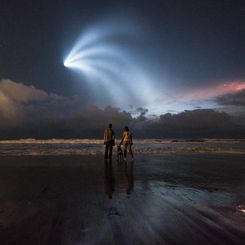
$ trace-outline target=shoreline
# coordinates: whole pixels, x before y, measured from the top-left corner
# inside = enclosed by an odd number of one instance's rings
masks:
[[[55,155],[104,155],[104,146],[102,140],[91,140],[85,139],[73,140],[75,139],[63,140],[52,139],[48,140],[40,140],[26,139],[28,140],[8,141],[0,141],[0,156],[5,155],[34,155],[32,156],[44,155],[48,156]],[[245,145],[244,141],[231,139],[227,140],[220,140],[214,139],[200,142],[200,141],[187,140],[175,142],[176,140],[171,141],[167,140],[152,139],[150,140],[134,140],[133,150],[136,155],[160,155],[192,153],[203,154],[203,153],[210,154],[230,154],[234,155],[239,154],[245,154]],[[116,155],[116,146],[113,150]]]

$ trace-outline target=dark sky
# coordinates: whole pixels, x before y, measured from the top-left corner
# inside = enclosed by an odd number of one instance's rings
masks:
[[[109,15],[118,15],[123,16],[134,15],[147,31],[147,41],[148,49],[147,58],[153,62],[156,72],[163,69],[167,75],[179,84],[188,86],[193,84],[197,85],[204,81],[208,83],[224,79],[245,78],[245,2],[236,0],[230,1],[224,0],[162,1],[158,0],[152,1],[138,1],[134,0],[114,1],[95,0],[85,1],[1,1],[0,14],[0,78],[9,78],[15,81],[34,85],[42,89],[59,93],[73,93],[76,86],[72,72],[65,70],[62,64],[64,55],[72,46],[79,35],[89,24]]]
[[[57,109],[54,105],[55,98],[61,99],[66,104],[70,101],[75,101],[76,108],[93,105],[104,108],[108,105],[119,107],[123,110],[128,110],[132,109],[131,113],[138,112],[137,107],[145,108],[149,114],[161,114],[169,112],[180,112],[186,109],[204,109],[208,108],[237,113],[244,111],[245,67],[245,1],[211,0],[174,0],[170,1],[158,0],[121,0],[116,1],[102,0],[76,1],[66,0],[46,1],[10,1],[2,0],[0,4],[0,99],[5,108],[13,108],[0,111],[0,116],[4,115],[7,119],[19,112],[19,108],[24,111],[23,104],[34,107],[32,103],[36,95],[41,100],[47,99],[46,106],[55,113],[67,111],[64,107]],[[114,85],[103,82],[93,85],[86,75],[63,66],[64,59],[72,49],[80,36],[88,31],[97,32],[104,31],[103,27],[119,33],[107,41],[107,48],[112,43],[117,45],[126,50],[122,69],[123,76],[119,78],[112,72],[107,71]],[[126,27],[131,36],[123,36],[123,31],[118,29]],[[102,43],[94,43],[94,48],[101,47]],[[111,58],[112,68],[118,69]],[[15,95],[16,90],[20,95]]]

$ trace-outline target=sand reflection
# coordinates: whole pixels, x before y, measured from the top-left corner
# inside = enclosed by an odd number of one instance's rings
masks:
[[[105,194],[111,199],[113,194],[115,191],[120,192],[122,191],[126,193],[128,198],[132,193],[134,188],[134,164],[132,161],[126,162],[120,162],[116,164],[118,165],[113,166],[113,163],[110,161],[105,161],[104,164],[104,184]]]
[[[111,161],[106,161],[105,159],[104,163],[105,167],[104,180],[105,192],[109,199],[110,198],[111,200],[112,196],[112,195],[115,189],[115,179],[113,170],[112,163]]]

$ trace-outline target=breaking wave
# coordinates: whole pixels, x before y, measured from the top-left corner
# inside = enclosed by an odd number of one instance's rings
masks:
[[[72,155],[101,155],[104,151],[103,141],[98,139],[49,139],[45,140],[41,139],[22,139],[18,140],[4,140],[0,141],[0,155]],[[183,139],[179,140],[165,139],[167,140],[157,139],[146,139],[142,140],[135,140],[133,147],[135,154],[152,154],[157,155],[179,153],[216,153],[239,154],[245,154],[245,140],[241,139],[240,140],[232,139],[201,139],[189,140]],[[116,147],[114,147],[114,151],[116,151]]]

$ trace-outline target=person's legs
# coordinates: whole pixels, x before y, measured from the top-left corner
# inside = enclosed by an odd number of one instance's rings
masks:
[[[128,144],[126,144],[128,143],[124,144],[124,158],[126,158],[127,154],[127,152]]]
[[[111,143],[109,146],[109,159],[113,158],[112,157],[112,151],[113,147]]]
[[[132,158],[134,158],[132,150],[132,146],[133,145],[129,144],[129,151],[131,155]]]
[[[107,143],[105,146],[105,153],[104,158],[107,159],[108,157],[108,151],[109,145]]]

